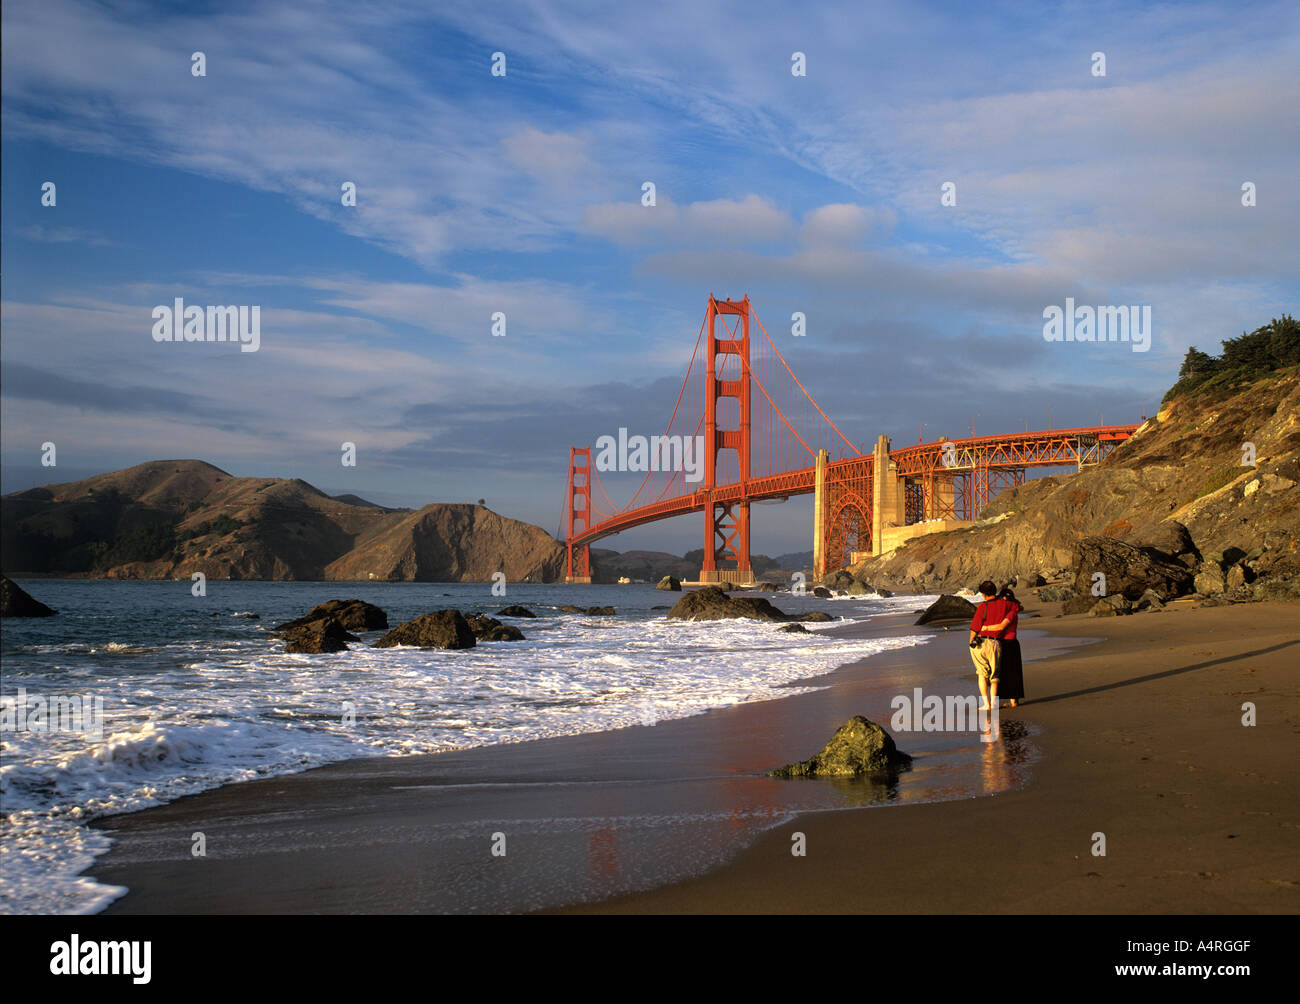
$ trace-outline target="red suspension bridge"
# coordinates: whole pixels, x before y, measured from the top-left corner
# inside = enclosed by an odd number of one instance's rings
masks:
[[[597,441],[595,464],[592,447],[571,447],[563,525],[567,521],[567,582],[590,582],[590,546],[600,538],[648,523],[697,511],[704,513],[704,552],[700,581],[750,583],[750,505],[805,494],[814,494],[814,576],[846,566],[855,554],[882,553],[908,537],[972,520],[996,493],[1023,483],[1028,467],[1085,466],[1099,461],[1138,427],[1130,424],[941,440],[891,451],[887,437],[879,436],[871,453],[861,451],[824,413],[789,367],[748,300],[717,300],[711,294],[692,357],[663,436],[627,439],[625,430]],[[640,485],[626,505],[615,505],[598,477],[601,468],[645,472]],[[831,461],[831,449],[843,455]]]

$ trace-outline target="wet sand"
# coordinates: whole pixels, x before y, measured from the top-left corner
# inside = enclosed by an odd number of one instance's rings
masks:
[[[622,912],[1293,912],[1300,907],[1300,778],[1294,755],[1300,724],[1296,607],[1267,604],[1110,618],[1031,619],[1025,645],[1027,658],[1063,648],[1071,636],[1107,639],[1026,664],[1029,704],[1003,713],[1000,743],[915,734],[898,737],[901,749],[919,752],[916,769],[897,783],[784,781],[762,777],[764,769],[813,754],[851,714],[888,717],[888,694],[923,676],[937,688],[974,689],[963,631],[940,632],[926,645],[885,653],[813,681],[824,690],[740,706],[661,725],[422,757],[355,761],[216,790],[100,823],[117,844],[88,873],[131,890],[105,913],[486,912],[557,907]],[[937,803],[947,783],[968,796],[971,777],[998,794]],[[916,633],[907,616],[874,621],[871,632]],[[1260,725],[1243,728],[1240,705],[1255,700]],[[1106,833],[1107,857],[1092,857],[1093,833]],[[807,856],[789,853],[794,831],[805,833]],[[207,838],[206,857],[189,853],[196,831]]]
[[[1032,622],[1056,634],[1079,633],[1104,640],[1025,667],[1029,702],[1002,715],[1039,723],[1043,755],[1029,787],[992,797],[871,812],[810,814],[775,829],[730,864],[702,878],[577,910],[641,913],[1295,913],[1300,909],[1300,613],[1294,605],[1266,604],[1197,609],[1180,602],[1159,613],[1100,619],[1081,616]],[[793,832],[805,834],[807,857],[791,855]],[[1257,706],[1257,725],[1242,725],[1244,702]],[[1105,856],[1094,856],[1098,833],[1105,836]]]

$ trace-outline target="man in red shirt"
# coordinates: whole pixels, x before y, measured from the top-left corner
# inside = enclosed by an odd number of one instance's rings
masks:
[[[997,588],[992,581],[986,580],[978,586],[983,599],[977,608],[971,623],[969,641],[972,660],[976,666],[983,709],[991,712],[998,704],[998,679],[1001,660],[1001,633],[1008,620],[1010,601],[996,598]]]

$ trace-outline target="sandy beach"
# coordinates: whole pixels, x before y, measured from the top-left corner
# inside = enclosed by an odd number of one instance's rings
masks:
[[[1029,703],[1002,714],[1002,742],[980,748],[991,795],[936,802],[920,788],[766,779],[763,770],[816,752],[837,726],[910,672],[974,683],[962,630],[943,632],[925,645],[888,652],[818,679],[815,692],[734,707],[654,726],[419,757],[354,761],[210,791],[147,811],[100,821],[117,843],[89,874],[130,889],[106,913],[492,912],[536,908],[632,913],[1091,913],[1285,913],[1300,910],[1300,774],[1294,754],[1300,723],[1299,642],[1294,605],[1264,604],[1197,609],[1178,603],[1159,613],[1106,619],[1053,617],[1055,606],[1024,622]],[[504,833],[510,851],[498,859],[487,852],[494,832]],[[1255,703],[1258,725],[1242,726],[1243,702]],[[913,634],[909,617],[894,617],[887,631]],[[793,833],[805,834],[807,856],[791,855]],[[205,834],[207,855],[190,854],[194,833]],[[1097,833],[1105,834],[1106,856],[1092,855]],[[923,737],[900,736],[904,751]]]
[[[773,832],[727,867],[697,880],[583,909],[637,913],[1207,913],[1294,913],[1300,910],[1300,763],[1295,755],[1300,737],[1300,628],[1294,605],[1272,604],[1195,609],[1183,602],[1157,614],[1098,619],[1082,616],[1031,622],[1057,635],[1080,634],[1102,640],[1026,667],[1028,703],[1003,715],[1038,722],[1043,756],[1024,790],[961,802],[899,807],[889,812],[811,814]],[[791,833],[806,834],[807,857],[791,856]],[[1244,702],[1256,704],[1258,725],[1242,726]],[[1106,834],[1106,857],[1092,856],[1093,833]]]

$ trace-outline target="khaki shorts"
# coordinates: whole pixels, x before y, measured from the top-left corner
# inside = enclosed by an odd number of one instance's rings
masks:
[[[1001,643],[998,639],[985,637],[979,647],[970,649],[972,659],[981,678],[991,682],[998,681],[1001,661]]]

